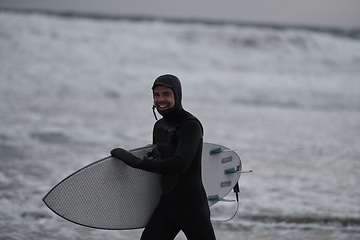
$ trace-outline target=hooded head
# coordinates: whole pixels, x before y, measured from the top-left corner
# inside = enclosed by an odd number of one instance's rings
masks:
[[[154,82],[152,89],[154,92],[155,87],[159,86],[163,86],[171,89],[174,95],[174,102],[175,100],[174,106],[166,110],[163,110],[157,109],[160,114],[166,119],[170,119],[177,116],[180,111],[182,110],[182,106],[181,102],[182,98],[182,93],[180,80],[175,76],[173,75],[167,74],[165,75],[159,76]]]

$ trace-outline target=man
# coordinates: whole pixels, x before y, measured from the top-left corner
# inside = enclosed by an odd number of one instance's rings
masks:
[[[167,240],[174,239],[181,229],[189,240],[214,240],[215,236],[210,219],[210,213],[206,194],[202,183],[201,172],[201,160],[203,140],[203,129],[199,120],[191,114],[183,109],[181,104],[182,96],[181,84],[178,78],[172,75],[166,74],[161,76],[156,79],[153,85],[153,101],[154,106],[163,117],[155,123],[153,131],[153,144],[156,144],[161,157],[152,160],[146,159],[140,159],[123,149],[117,148],[111,151],[112,156],[121,160],[130,166],[152,172],[162,174],[162,196],[159,204],[152,216],[141,237],[142,240]]]

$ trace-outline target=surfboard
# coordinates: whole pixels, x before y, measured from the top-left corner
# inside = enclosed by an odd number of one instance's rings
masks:
[[[48,192],[43,198],[44,203],[54,212],[64,219],[80,225],[93,228],[113,230],[135,229],[145,227],[161,198],[161,175],[130,167],[121,161],[110,156],[94,162],[84,167],[73,173],[61,181]],[[204,143],[202,155],[202,180],[208,197],[209,207],[222,200],[233,188],[240,178],[242,166],[240,158],[236,152],[226,147],[217,144],[209,143]],[[154,146],[148,146],[130,150],[131,153],[141,158],[149,156],[156,147]]]

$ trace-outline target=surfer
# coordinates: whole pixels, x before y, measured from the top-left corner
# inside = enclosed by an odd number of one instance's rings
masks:
[[[203,129],[202,125],[198,119],[190,113],[184,110],[181,103],[182,97],[182,92],[180,80],[175,76],[167,74],[161,76],[156,79],[152,86],[153,94],[153,106],[163,117],[155,123],[153,130],[153,144],[156,144],[161,158],[145,159],[141,159],[121,148],[116,148],[111,151],[112,156],[121,160],[132,167],[160,174],[162,175],[162,194],[160,202],[142,234],[141,240],[147,240],[160,239],[167,240],[174,239],[179,232],[183,231],[188,240],[214,240],[215,236],[210,217],[210,212],[206,193],[202,182],[201,173],[201,160],[203,141]]]

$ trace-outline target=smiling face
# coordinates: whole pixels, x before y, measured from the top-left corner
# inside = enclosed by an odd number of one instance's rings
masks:
[[[173,92],[172,89],[169,88],[161,85],[157,85],[153,90],[153,94],[154,106],[159,110],[167,110],[175,106],[175,97]]]

